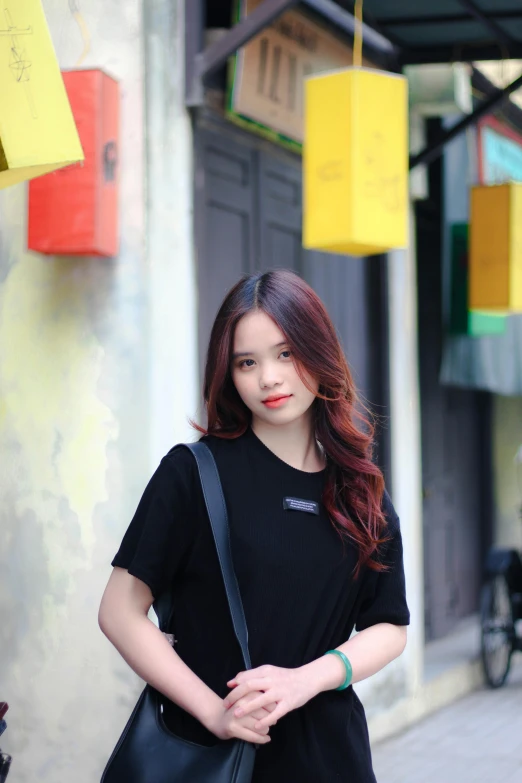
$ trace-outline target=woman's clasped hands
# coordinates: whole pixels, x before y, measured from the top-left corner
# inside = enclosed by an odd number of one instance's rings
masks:
[[[254,669],[241,672],[226,684],[232,689],[223,702],[228,713],[241,720],[247,717],[252,718],[252,727],[255,732],[265,732],[287,713],[302,706],[316,694],[310,677],[301,668],[291,669],[265,665]],[[258,713],[265,709],[265,714]]]
[[[241,716],[236,716],[232,710],[225,708],[221,709],[210,727],[214,734],[220,738],[226,740],[234,738],[261,745],[270,742],[269,731],[268,726],[257,729],[253,728],[260,720],[268,716],[271,710],[275,710],[276,704],[267,704],[265,707],[256,709],[248,709],[248,705],[253,702],[255,698],[264,695],[257,692],[251,692],[244,700],[247,707],[247,712]]]

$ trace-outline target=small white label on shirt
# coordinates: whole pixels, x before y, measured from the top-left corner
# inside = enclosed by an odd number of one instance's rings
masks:
[[[314,501],[290,497],[285,497],[283,500],[283,508],[286,510],[292,510],[319,515],[319,503]]]

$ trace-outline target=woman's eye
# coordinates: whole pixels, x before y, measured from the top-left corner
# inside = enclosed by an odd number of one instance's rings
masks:
[[[239,364],[239,366],[240,368],[244,366],[253,366],[251,365],[247,365],[247,362],[254,362],[254,360],[250,359],[245,359],[247,360],[242,360]]]
[[[290,350],[286,350],[281,353],[281,355],[285,358],[290,358],[291,356],[291,352]]]

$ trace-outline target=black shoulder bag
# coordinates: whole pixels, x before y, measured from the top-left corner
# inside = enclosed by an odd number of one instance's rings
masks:
[[[251,783],[255,758],[255,744],[233,739],[208,747],[187,741],[173,734],[165,725],[161,708],[163,696],[148,684],[142,693],[102,775],[101,783]],[[233,569],[226,508],[216,464],[208,447],[204,443],[184,444],[195,456],[222,573],[235,633],[241,648],[246,670],[251,668],[248,646],[248,634],[237,580]],[[172,610],[171,592],[159,596],[153,605],[158,617],[160,631],[167,632]]]

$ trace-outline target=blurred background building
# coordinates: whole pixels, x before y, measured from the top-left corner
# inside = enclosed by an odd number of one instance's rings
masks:
[[[522,73],[522,12],[506,0],[429,2],[425,0],[365,0],[365,64],[407,74],[410,84],[410,245],[386,255],[352,258],[302,249],[303,77],[352,64],[353,3],[348,0],[286,3],[282,1],[180,0],[42,0],[61,69],[103,69],[120,83],[121,111],[117,161],[120,192],[119,253],[113,257],[46,255],[27,250],[27,184],[0,189],[0,696],[10,702],[10,732],[3,746],[14,755],[12,781],[97,781],[142,686],[97,628],[97,611],[112,559],[150,474],[173,443],[194,438],[188,417],[202,417],[200,390],[205,348],[218,303],[241,274],[278,266],[294,269],[316,289],[331,313],[362,395],[377,415],[377,455],[402,523],[412,624],[406,653],[379,675],[359,686],[374,740],[382,738],[479,685],[477,613],[484,555],[492,542],[522,548],[522,315],[510,314],[491,323],[472,324],[458,291],[465,274],[470,185],[522,179],[522,111],[516,91],[501,102],[501,91]],[[499,98],[492,110],[450,139],[452,129],[489,97]],[[265,23],[251,39],[244,19],[262,19]],[[419,70],[422,64],[440,64],[443,69]]]

